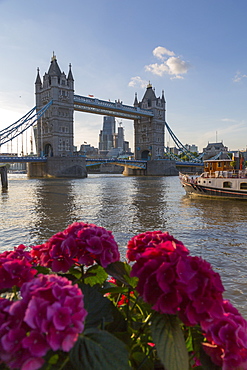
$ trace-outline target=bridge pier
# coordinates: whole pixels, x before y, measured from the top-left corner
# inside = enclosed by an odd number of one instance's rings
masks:
[[[0,167],[1,179],[2,189],[7,189],[8,187],[7,171],[7,166],[2,166]]]
[[[68,178],[83,178],[87,177],[86,162],[84,157],[78,157],[48,157],[46,162],[42,163],[29,163],[28,168],[28,177],[34,178],[41,177],[45,177]]]
[[[147,167],[144,171],[144,169],[140,169],[128,168],[126,165],[124,169],[123,175],[128,176],[176,176],[178,175],[178,171],[176,168],[176,162],[173,160],[165,160],[161,159],[159,160],[151,160],[147,161]]]

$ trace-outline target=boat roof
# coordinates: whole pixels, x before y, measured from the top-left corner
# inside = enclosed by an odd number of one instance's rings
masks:
[[[212,159],[210,160],[209,158],[208,160],[204,160],[204,162],[232,162],[232,159]]]

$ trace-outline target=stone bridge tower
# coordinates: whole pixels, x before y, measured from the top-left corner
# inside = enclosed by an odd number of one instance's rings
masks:
[[[69,155],[73,155],[73,126],[74,104],[73,100],[74,96],[74,81],[70,65],[69,69],[68,78],[60,69],[55,55],[53,55],[48,72],[43,75],[43,84],[38,71],[35,84],[36,102],[36,109],[39,110],[52,99],[53,103],[39,121],[37,127],[37,143],[36,141],[38,155],[42,156],[43,155],[50,157],[55,156],[61,156],[65,157]]]
[[[56,56],[53,54],[48,72],[44,74],[42,82],[38,70],[35,83],[36,105],[37,112],[45,105],[52,100],[52,104],[38,121],[37,125],[34,129],[36,147],[38,156],[43,156],[47,158],[47,162],[42,164],[34,163],[30,164],[29,173],[30,177],[44,176],[63,177],[87,177],[85,159],[74,155],[74,139],[73,128],[74,106],[74,81],[70,64],[68,75],[61,71],[57,62]]]
[[[158,159],[163,158],[164,151],[164,147],[165,115],[165,108],[166,104],[164,96],[164,92],[162,92],[162,97],[156,97],[155,92],[151,84],[148,84],[146,91],[143,97],[141,102],[138,102],[136,95],[135,97],[134,106],[153,111],[154,116],[149,118],[145,117],[134,121],[135,147],[135,159],[145,159],[154,160]]]

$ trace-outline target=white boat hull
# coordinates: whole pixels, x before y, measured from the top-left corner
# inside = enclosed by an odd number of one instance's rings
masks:
[[[180,174],[180,180],[182,185],[187,193],[191,195],[203,196],[212,197],[219,197],[240,199],[247,200],[247,178],[222,178],[204,177],[200,176],[196,178],[191,177],[187,175]]]

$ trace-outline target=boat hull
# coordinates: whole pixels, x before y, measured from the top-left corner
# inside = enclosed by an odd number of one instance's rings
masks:
[[[197,183],[198,180],[194,180],[185,175],[180,178],[181,183],[185,190],[187,194],[195,196],[211,197],[224,198],[229,198],[236,199],[247,200],[247,189],[240,190],[235,188],[223,188],[221,179],[214,179],[216,180],[210,179],[212,180],[210,186],[202,184],[202,182],[209,182],[207,181],[200,181],[201,183]],[[238,179],[234,179],[236,184]]]

